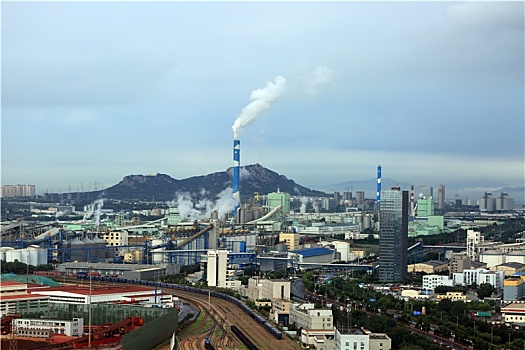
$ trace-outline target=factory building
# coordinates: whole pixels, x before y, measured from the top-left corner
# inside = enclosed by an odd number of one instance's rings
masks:
[[[420,217],[426,217],[434,215],[434,205],[433,198],[431,197],[422,197],[424,198],[419,198],[417,202],[417,216]]]
[[[8,314],[13,314],[17,311],[21,313],[34,312],[45,312],[48,310],[49,296],[40,294],[29,294],[27,290],[29,285],[23,283],[4,281],[0,281],[0,318]]]
[[[510,211],[514,210],[514,199],[507,194],[502,192],[498,197],[495,197],[490,193],[485,192],[483,196],[477,201],[480,211],[490,212],[501,211]]]
[[[283,243],[288,248],[286,249],[290,251],[301,248],[300,247],[300,237],[299,233],[295,232],[281,232],[279,235],[279,242]]]
[[[520,273],[520,274],[513,275],[508,278],[504,279],[503,296],[503,300],[508,301],[516,301],[521,300],[525,298],[525,274]]]
[[[259,264],[259,270],[264,272],[271,271],[286,271],[288,264],[288,252],[271,252],[269,253],[265,253],[261,254],[257,257]]]
[[[123,246],[127,246],[128,244],[128,232],[124,231],[112,231],[103,234],[102,238],[106,243],[107,246],[116,247]],[[115,256],[123,256],[124,252],[119,248],[114,248]]]
[[[488,250],[480,253],[480,261],[486,263],[489,268],[495,266],[500,265],[506,263],[516,262],[520,263],[525,264],[525,249],[516,250],[508,252],[502,247],[494,249]]]
[[[335,336],[334,337],[334,350],[350,350],[354,349],[367,350],[391,350],[391,339],[386,334],[380,333],[372,333],[369,331],[362,328],[334,327]]]
[[[289,259],[297,257],[299,264],[309,264],[307,263],[313,264],[332,263],[334,260],[334,251],[330,249],[324,248],[312,248],[306,249],[296,250],[288,252]]]
[[[83,318],[74,318],[70,320],[43,319],[25,318],[14,319],[16,327],[16,334],[19,336],[50,338],[53,334],[58,334],[67,336],[78,337],[83,335],[83,330],[84,322]]]
[[[290,281],[282,279],[269,279],[249,278],[247,287],[243,288],[241,286],[240,290],[241,294],[245,296],[249,299],[255,301],[265,299],[273,300],[278,299],[285,299],[290,300]]]
[[[285,215],[289,215],[290,213],[290,194],[288,193],[277,191],[279,192],[269,193],[267,196],[267,201],[268,207],[270,212],[271,211],[279,206],[282,206],[282,211]]]
[[[173,298],[171,294],[166,294],[161,290],[156,290],[150,287],[146,287],[133,285],[121,286],[99,286],[93,283],[90,289],[89,285],[66,286],[44,288],[34,287],[28,289],[29,294],[45,295],[49,297],[49,303],[68,304],[78,305],[81,304],[89,304],[91,299],[91,304],[122,303],[130,304],[131,303],[139,303],[162,304],[168,307],[174,307]]]
[[[517,262],[507,262],[509,263],[505,263],[491,267],[490,270],[495,271],[504,271],[505,276],[509,276],[514,275],[518,273],[525,273],[525,264]]]
[[[439,260],[431,260],[425,262],[417,263],[408,265],[407,272],[411,273],[422,272],[429,274],[435,274],[443,272],[448,270],[449,268],[448,262]]]
[[[128,264],[96,263],[74,262],[67,262],[59,265],[58,271],[68,275],[74,275],[78,273],[85,273],[90,272],[105,276],[120,276],[124,277],[126,273],[139,270],[147,269],[151,269],[152,265]],[[180,273],[180,265],[170,264],[165,265],[155,266],[156,270],[155,271],[154,276],[147,276],[152,278],[167,275],[171,275]],[[131,275],[127,274],[128,278],[132,278]],[[142,276],[148,275],[147,273]]]
[[[508,323],[525,323],[525,303],[515,302],[510,303],[501,307],[501,312],[505,322]]]

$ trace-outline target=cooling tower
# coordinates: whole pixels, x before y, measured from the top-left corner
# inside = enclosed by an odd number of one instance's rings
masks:
[[[238,202],[232,212],[232,216],[236,217],[236,212],[240,205],[240,140],[234,140],[233,149],[233,181],[232,190],[234,199]]]

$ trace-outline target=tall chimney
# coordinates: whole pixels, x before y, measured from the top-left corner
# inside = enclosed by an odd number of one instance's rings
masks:
[[[381,165],[378,165],[377,170],[377,185],[376,200],[377,208],[381,207],[380,206],[380,201],[381,183]]]
[[[240,140],[234,140],[233,147],[233,164],[234,162],[233,169],[233,196],[237,203],[236,207],[232,210],[232,216],[235,217],[238,209],[240,205]]]
[[[414,195],[414,185],[411,185],[410,198],[410,214],[411,216],[415,216]]]

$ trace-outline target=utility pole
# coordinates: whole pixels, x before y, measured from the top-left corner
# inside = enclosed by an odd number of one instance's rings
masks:
[[[18,350],[17,335],[17,331],[16,320],[14,317],[11,321],[11,336],[9,340],[9,350]]]
[[[91,301],[92,293],[92,283],[91,268],[89,268],[89,296],[88,315],[88,321],[89,325],[88,330],[88,348],[91,349],[91,336],[92,316],[92,299]]]

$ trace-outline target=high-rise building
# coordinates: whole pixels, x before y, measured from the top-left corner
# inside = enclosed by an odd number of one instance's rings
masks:
[[[407,270],[408,226],[409,195],[408,191],[403,191],[398,187],[394,187],[390,190],[381,191],[380,216],[380,238],[379,255],[380,259],[379,274],[380,281],[385,282],[401,282],[406,278]]]
[[[4,185],[0,187],[0,197],[34,197],[36,194],[36,189],[35,185],[23,185],[19,184],[17,185]]]
[[[207,253],[207,278],[208,286],[221,287],[226,287],[227,276],[228,250],[213,250],[209,249]]]
[[[365,192],[363,191],[357,191],[356,194],[356,201],[358,206],[361,205],[363,205],[365,200]]]
[[[439,185],[438,189],[437,208],[437,209],[441,210],[444,209],[445,205],[445,185]]]

